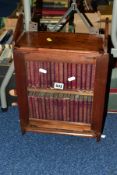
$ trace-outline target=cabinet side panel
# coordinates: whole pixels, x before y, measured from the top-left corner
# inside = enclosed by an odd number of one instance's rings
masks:
[[[96,131],[96,132],[100,134],[102,131],[102,127],[105,116],[104,115],[104,109],[106,105],[107,102],[105,100],[106,95],[106,91],[108,76],[108,71],[109,59],[109,55],[107,54],[105,54],[103,55],[98,58],[97,59],[96,68],[96,72],[94,88],[94,99],[93,103],[92,120],[92,129]]]
[[[15,65],[16,79],[16,87],[18,98],[19,111],[20,115],[20,122],[22,131],[25,131],[25,127],[27,126],[28,122],[29,118],[28,120],[29,113],[28,106],[27,94],[26,79],[25,65],[25,61],[24,59],[25,55],[20,52],[18,52],[18,51],[14,49],[14,61]]]

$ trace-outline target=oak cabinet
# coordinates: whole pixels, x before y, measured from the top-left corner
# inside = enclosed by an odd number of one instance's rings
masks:
[[[16,77],[16,83],[20,116],[20,123],[22,132],[30,131],[48,133],[64,134],[88,137],[96,138],[99,140],[103,130],[105,115],[106,98],[108,74],[109,60],[109,54],[105,51],[103,38],[99,36],[87,34],[78,34],[58,32],[24,32],[17,41],[14,50],[14,57]]]

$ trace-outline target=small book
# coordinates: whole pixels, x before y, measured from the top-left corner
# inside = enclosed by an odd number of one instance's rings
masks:
[[[57,107],[58,113],[58,120],[64,121],[63,120],[63,94],[61,93],[59,94],[58,95],[58,109]]]
[[[72,93],[70,96],[70,105],[69,103],[70,107],[69,109],[70,117],[70,121],[73,122],[74,122],[74,95]]]
[[[92,64],[92,68],[91,81],[91,90],[95,89],[94,88],[94,85],[95,77],[96,65],[94,64]]]
[[[37,96],[38,100],[37,98],[38,102],[38,108],[39,118],[38,116],[39,119],[43,119],[42,115],[43,117],[42,112],[42,98],[40,98],[40,91]]]
[[[87,76],[86,72],[87,74],[86,69],[86,64],[82,64],[82,83],[81,81],[82,86],[82,90],[85,90],[86,88],[86,76]]]
[[[81,90],[82,88],[82,64],[77,64],[77,74],[76,72],[77,76],[76,74],[77,78],[77,85],[76,85],[78,90]]]
[[[72,75],[71,73],[72,78],[71,85],[72,83],[72,88],[73,90],[76,89],[76,77],[77,79],[76,74],[76,64],[74,63],[72,63]]]
[[[55,77],[55,67],[54,62],[49,63],[51,64],[51,87],[54,87]]]
[[[86,81],[86,90],[91,90],[91,71],[92,65],[91,64],[87,64],[87,68]]]
[[[66,90],[68,86],[68,75],[67,71],[68,63],[65,62],[63,65],[63,75],[64,89]]]
[[[79,120],[79,95],[75,95],[74,100],[74,122],[78,122]]]
[[[70,80],[69,82],[69,78],[72,77],[72,68],[71,63],[68,63],[67,68],[67,83],[68,81],[67,86],[68,89],[72,89],[72,84]]]
[[[58,120],[58,94],[56,93],[52,96],[54,96],[54,119],[57,120]]]

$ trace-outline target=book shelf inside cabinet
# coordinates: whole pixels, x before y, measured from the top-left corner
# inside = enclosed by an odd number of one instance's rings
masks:
[[[104,116],[105,100],[106,87],[108,70],[109,58],[108,54],[103,50],[103,39],[94,35],[65,33],[64,35],[60,33],[38,32],[29,32],[23,34],[18,41],[14,50],[14,56],[16,75],[16,81],[20,116],[20,120],[22,132],[28,131],[32,131],[50,133],[54,133],[74,135],[89,137],[94,137],[99,139],[102,133]],[[95,40],[95,46],[93,43]]]

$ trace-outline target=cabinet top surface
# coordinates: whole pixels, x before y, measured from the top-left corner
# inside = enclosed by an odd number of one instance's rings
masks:
[[[76,34],[72,33],[54,32],[24,32],[23,34],[16,43],[16,47],[23,48],[33,49],[42,48],[54,49],[67,50],[71,50],[88,51],[92,51],[101,52],[104,50],[103,47],[103,39],[100,37],[94,35],[86,34]]]

